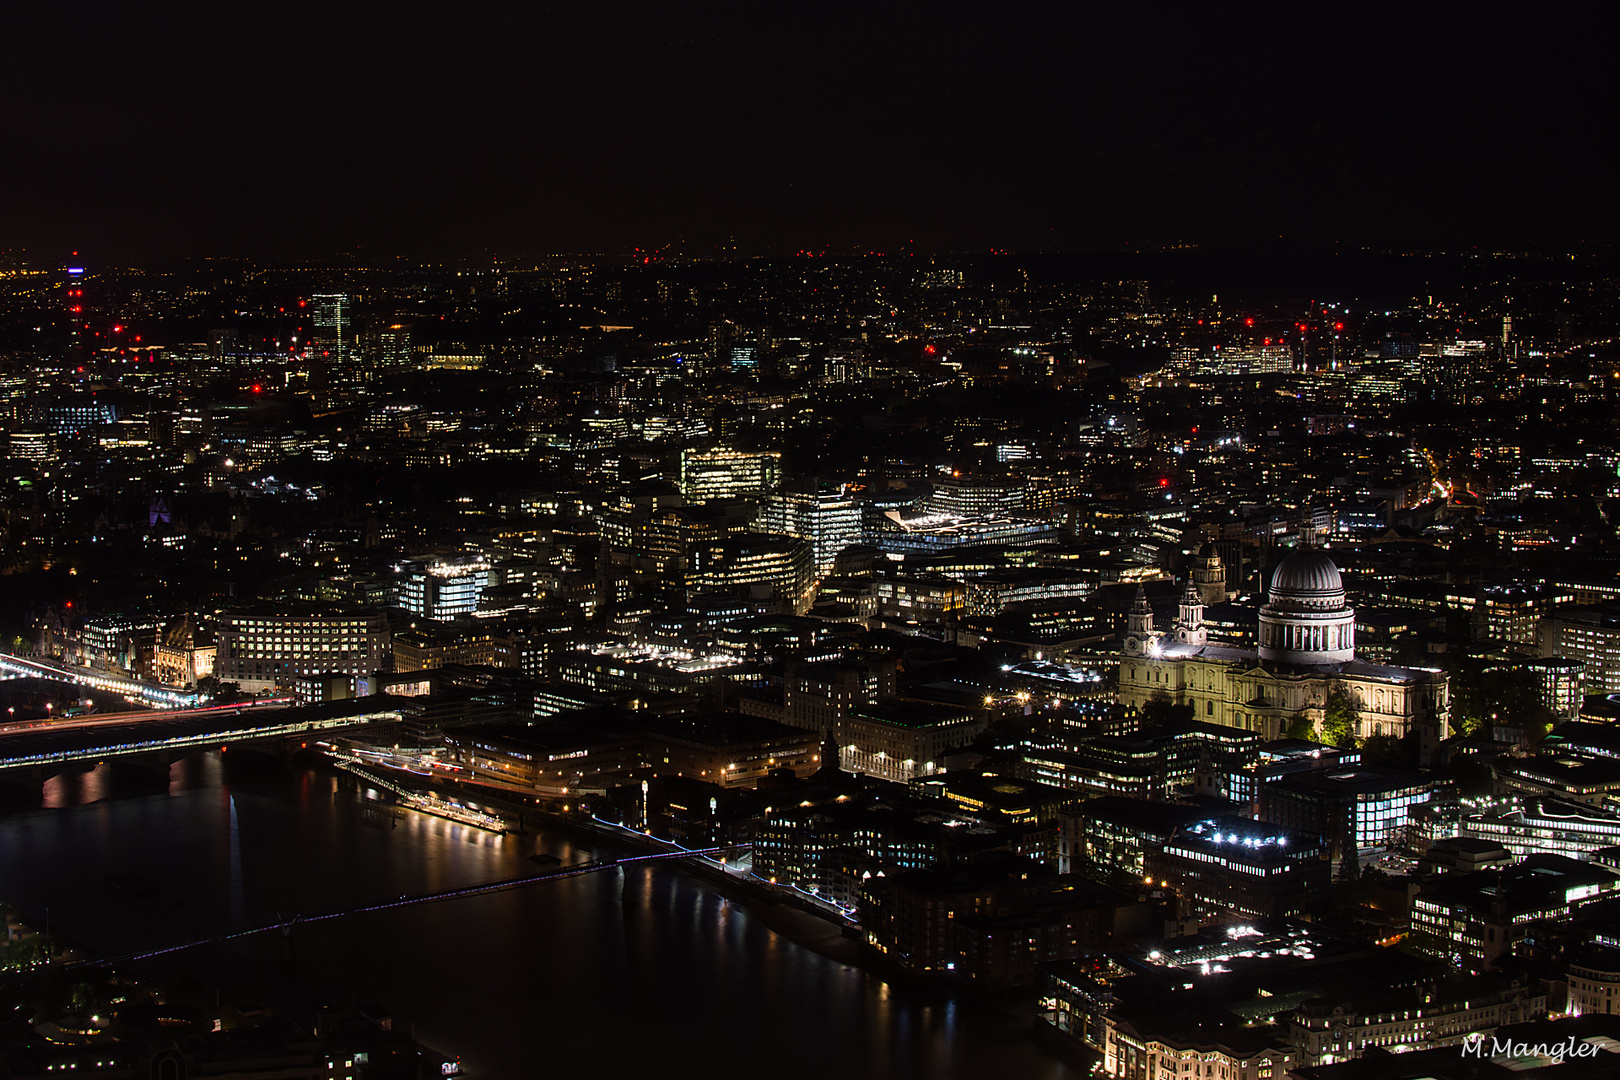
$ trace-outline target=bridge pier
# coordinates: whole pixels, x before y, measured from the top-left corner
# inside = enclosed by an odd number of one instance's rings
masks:
[[[0,804],[16,807],[38,808],[43,798],[43,787],[46,777],[44,766],[34,765],[0,771]]]
[[[170,786],[172,753],[168,751],[157,751],[148,754],[124,755],[109,759],[110,768],[121,784],[167,791]]]

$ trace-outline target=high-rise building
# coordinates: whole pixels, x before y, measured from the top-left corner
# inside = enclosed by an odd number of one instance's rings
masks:
[[[317,348],[326,353],[334,367],[342,368],[348,358],[348,343],[350,324],[349,296],[343,294],[317,294],[312,297],[315,311],[312,320]]]
[[[437,620],[453,619],[457,614],[469,614],[476,611],[483,593],[492,583],[492,574],[489,564],[481,558],[451,560],[427,559],[409,561],[402,566],[399,581],[399,604],[414,614]]]
[[[837,490],[788,490],[766,496],[760,503],[755,526],[762,532],[796,537],[810,542],[817,573],[823,575],[831,572],[838,552],[862,541],[862,520],[860,508],[841,487]]]
[[[404,323],[397,323],[375,329],[372,334],[370,363],[377,371],[385,373],[411,370],[414,363],[412,339],[412,325]]]
[[[346,294],[317,294],[312,297],[314,309],[312,322],[314,333],[310,354],[308,383],[310,391],[318,403],[325,403],[336,389],[348,383],[354,375],[350,364],[349,347],[350,321],[349,298]]]
[[[689,503],[707,500],[757,497],[775,489],[781,480],[781,453],[774,451],[751,452],[720,447],[707,450],[690,449],[682,451],[680,488],[683,496]]]

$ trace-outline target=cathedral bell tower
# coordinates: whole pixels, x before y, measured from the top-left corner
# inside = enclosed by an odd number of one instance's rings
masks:
[[[1138,656],[1148,653],[1151,643],[1158,639],[1153,628],[1153,616],[1143,587],[1139,585],[1134,601],[1127,615],[1127,634],[1124,644],[1124,652],[1129,655]]]
[[[1175,638],[1178,643],[1201,647],[1207,644],[1207,630],[1203,620],[1204,602],[1194,581],[1190,577],[1180,602],[1179,614],[1175,630]]]

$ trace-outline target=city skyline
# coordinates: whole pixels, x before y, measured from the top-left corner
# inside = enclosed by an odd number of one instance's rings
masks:
[[[257,1075],[354,1080],[596,1073],[1043,1080],[1593,1079],[1620,1060],[1620,262],[1606,23],[1561,10],[1513,18],[1419,6],[1265,11],[1026,4],[751,6],[719,0],[686,5],[26,7],[0,19],[10,49],[0,206],[0,1077]]]

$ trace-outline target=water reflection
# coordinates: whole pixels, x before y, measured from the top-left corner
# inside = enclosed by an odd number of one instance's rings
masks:
[[[637,866],[506,892],[314,924],[147,962],[137,971],[159,980],[193,974],[235,1001],[257,1000],[283,1008],[311,1002],[381,1002],[436,1048],[462,1056],[476,1076],[528,1078],[542,1059],[548,1072],[596,1072],[607,1062],[629,1072],[712,1072],[697,1048],[723,1046],[725,1062],[755,1062],[780,1077],[823,1077],[850,1073],[891,1076],[1053,1078],[1074,1075],[1029,1043],[1024,1022],[901,989],[797,945],[768,928],[754,910],[666,867]],[[117,775],[78,774],[41,793],[47,808],[0,817],[0,895],[32,912],[51,907],[53,923],[95,953],[124,952],[272,919],[535,872],[529,853],[544,850],[571,864],[607,854],[592,841],[561,833],[500,837],[448,821],[367,801],[356,787],[319,770],[243,772],[214,753],[175,761],[166,791],[113,798]],[[148,900],[108,892],[104,874],[138,872],[156,887]]]

